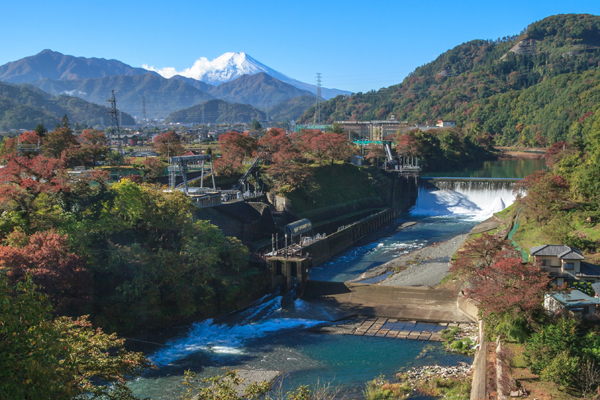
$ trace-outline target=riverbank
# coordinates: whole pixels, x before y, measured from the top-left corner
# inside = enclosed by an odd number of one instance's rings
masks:
[[[378,283],[383,285],[398,286],[428,286],[433,287],[439,285],[444,277],[449,273],[449,263],[452,256],[465,240],[468,234],[462,234],[456,236],[449,240],[430,245],[398,257],[382,265],[375,267],[365,272],[350,282],[363,282],[368,280],[371,283]],[[382,279],[377,280],[378,277]]]

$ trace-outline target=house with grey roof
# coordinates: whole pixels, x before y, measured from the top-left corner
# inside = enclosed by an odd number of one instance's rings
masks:
[[[558,285],[562,285],[565,282],[570,281],[581,280],[594,283],[600,281],[600,266],[585,262],[585,258],[580,250],[566,245],[543,245],[530,248],[530,257],[543,268],[549,272],[551,276],[555,278]]]
[[[573,290],[569,293],[546,293],[544,301],[544,308],[548,311],[555,314],[561,314],[574,315],[586,317],[595,314],[597,306],[600,302],[600,299],[588,296],[579,290]]]

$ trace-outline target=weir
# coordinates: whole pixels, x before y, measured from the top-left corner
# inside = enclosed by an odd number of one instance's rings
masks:
[[[419,178],[418,193],[415,208],[410,212],[414,215],[470,215],[474,217],[482,217],[502,210],[513,203],[516,197],[514,190],[515,186],[521,179],[517,178],[449,178]]]

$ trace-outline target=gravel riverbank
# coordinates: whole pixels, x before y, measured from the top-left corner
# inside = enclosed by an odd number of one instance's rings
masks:
[[[433,244],[405,255],[398,257],[384,264],[367,271],[352,282],[360,282],[368,279],[372,281],[375,278],[387,274],[387,276],[378,284],[397,286],[436,286],[440,284],[442,280],[449,272],[449,262],[451,257],[460,246],[468,235],[464,234],[455,237],[447,241]],[[392,271],[392,275],[388,274]]]

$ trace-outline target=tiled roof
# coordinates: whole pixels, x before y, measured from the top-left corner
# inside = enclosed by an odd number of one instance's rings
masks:
[[[596,294],[600,295],[600,282],[592,284],[592,288],[595,290]]]
[[[579,249],[574,248],[564,245],[543,245],[541,246],[537,246],[530,248],[530,254],[536,256],[555,256],[561,259],[573,259],[584,260],[585,258]]]
[[[600,276],[600,266],[593,264],[588,263],[586,262],[582,262],[581,265],[580,270],[580,274],[577,275],[594,276]]]

